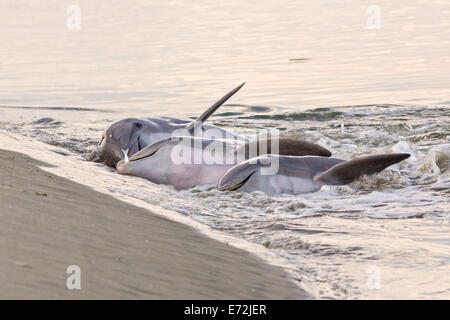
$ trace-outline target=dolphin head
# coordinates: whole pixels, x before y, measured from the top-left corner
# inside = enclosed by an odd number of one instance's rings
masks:
[[[153,119],[143,120],[132,118],[124,119],[114,123],[105,131],[98,145],[99,158],[108,166],[115,167],[119,161],[125,159],[125,156],[130,156],[141,150],[147,146],[161,139],[169,137],[175,130],[184,128],[188,135],[191,135],[197,124],[201,124],[205,121],[221,106],[242,87],[246,83],[243,83],[218,100],[193,122],[183,121],[179,121],[173,122],[167,119]]]
[[[143,148],[148,145],[147,140],[141,133],[142,133],[144,125],[144,121],[142,120],[131,118],[126,119],[114,123],[105,131],[98,145],[98,151],[105,164],[114,168],[118,162],[124,158],[124,150],[127,151],[126,155],[132,155]]]
[[[217,185],[217,189],[221,191],[231,191],[240,190],[251,191],[254,189],[254,185],[259,183],[261,180],[261,170],[264,168],[270,168],[272,159],[277,157],[277,155],[263,155],[258,157],[253,158],[234,166],[226,172],[224,176],[220,179]]]

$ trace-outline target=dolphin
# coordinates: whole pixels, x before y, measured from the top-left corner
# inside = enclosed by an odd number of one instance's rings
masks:
[[[408,158],[410,155],[406,153],[395,153],[391,154],[383,154],[368,156],[347,161],[334,158],[304,156],[300,157],[291,156],[269,155],[263,155],[238,164],[230,169],[219,181],[217,185],[217,189],[223,191],[234,191],[236,190],[250,192],[255,191],[262,191],[269,194],[299,194],[313,192],[320,190],[323,185],[344,185],[349,183],[364,175],[375,174],[392,165]],[[263,174],[262,169],[266,168],[274,161],[278,162],[279,171],[275,174]]]
[[[138,152],[133,155],[129,158],[126,157],[118,162],[116,168],[118,173],[141,177],[156,183],[170,185],[182,189],[190,188],[199,185],[216,185],[222,176],[231,168],[239,162],[239,157],[237,151],[237,144],[226,140],[209,139],[197,137],[183,136],[185,137],[171,137],[162,139]]]
[[[329,151],[322,147],[306,141],[280,137],[275,148],[274,137],[267,138],[264,145],[262,137],[258,137],[244,144],[239,143],[234,140],[224,140],[200,137],[182,136],[162,139],[142,149],[128,158],[126,150],[122,150],[125,158],[118,162],[116,168],[118,173],[138,176],[160,184],[172,185],[178,188],[188,188],[199,185],[211,184],[215,185],[226,172],[237,164],[249,159],[268,152],[277,152],[282,155],[307,155],[330,156]]]
[[[231,133],[212,125],[207,125],[203,124],[214,112],[238,91],[243,87],[244,82],[220,99],[205,111],[194,121],[187,121],[168,117],[140,119],[132,118],[124,119],[114,123],[106,130],[99,141],[97,149],[100,160],[104,162],[107,166],[115,167],[118,162],[124,158],[123,149],[128,157],[159,140],[165,138],[169,137],[178,130],[182,130],[185,135],[192,135],[198,130],[202,132],[209,129],[214,129],[214,132],[219,134],[229,139],[234,139],[243,142],[247,142],[246,138]]]

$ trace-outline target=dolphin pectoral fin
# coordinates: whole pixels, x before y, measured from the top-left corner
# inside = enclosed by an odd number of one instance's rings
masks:
[[[130,157],[129,161],[131,162],[146,158],[151,156],[155,154],[161,147],[161,143],[158,143],[162,140],[159,140],[152,144],[137,152]],[[162,139],[165,140],[167,139]]]
[[[161,139],[157,141],[152,144],[147,146],[134,154],[129,158],[130,163],[131,162],[146,158],[151,156],[164,146],[166,146],[172,144],[177,144],[181,142],[185,139],[189,138],[190,137],[176,136],[174,137],[170,137]]]
[[[332,167],[320,175],[315,177],[314,181],[322,185],[345,185],[355,180],[361,176],[377,173],[392,165],[410,157],[410,155],[405,153],[395,153],[391,154],[383,154],[364,157],[355,159],[338,164]]]
[[[234,89],[232,90],[220,99],[210,107],[197,118],[194,122],[190,123],[185,128],[189,131],[193,131],[194,128],[197,123],[203,123],[221,106],[238,91],[244,86],[245,82],[240,85]]]

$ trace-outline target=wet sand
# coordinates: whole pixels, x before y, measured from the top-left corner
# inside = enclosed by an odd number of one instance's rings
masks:
[[[204,236],[189,226],[160,217],[144,209],[136,207],[63,178],[56,176],[37,167],[45,164],[18,153],[0,150],[0,268],[0,299],[302,299],[310,297],[292,282],[288,274],[281,270],[267,264],[252,254]],[[78,265],[81,270],[81,290],[68,290],[66,286],[68,265]]]

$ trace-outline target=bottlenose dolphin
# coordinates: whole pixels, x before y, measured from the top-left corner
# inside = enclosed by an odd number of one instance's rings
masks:
[[[387,167],[408,158],[411,155],[404,153],[393,153],[368,156],[347,161],[333,158],[313,157],[300,157],[273,155],[263,155],[256,158],[250,159],[231,168],[220,180],[217,185],[217,188],[222,191],[232,191],[236,190],[249,192],[254,191],[262,191],[269,194],[298,194],[318,191],[324,185],[345,185],[355,180],[362,175],[368,175],[380,172]],[[277,173],[273,175],[265,175],[261,173],[262,169],[268,167],[273,160],[278,161],[279,169]]]
[[[224,174],[239,161],[236,152],[236,145],[226,140],[217,140],[186,136],[184,137],[171,137],[160,140],[155,143],[136,153],[128,159],[127,157],[117,163],[116,169],[118,173],[131,175],[141,177],[156,183],[161,184],[171,185],[181,189],[190,188],[199,185],[215,185]]]
[[[160,140],[136,153],[130,157],[118,162],[116,168],[118,173],[138,176],[160,184],[172,185],[179,188],[188,188],[199,185],[216,184],[226,172],[237,164],[269,152],[276,152],[282,155],[303,155],[308,154],[329,156],[329,151],[317,145],[302,140],[298,141],[291,138],[279,138],[275,147],[272,137],[265,141],[258,138],[244,144],[240,144],[230,140],[220,140],[185,136],[183,137],[171,137]]]
[[[166,117],[141,119],[129,118],[121,120],[112,124],[103,134],[97,148],[100,158],[105,164],[112,167],[116,166],[117,162],[123,159],[124,155],[122,150],[126,150],[126,155],[130,156],[149,145],[159,140],[170,136],[177,130],[183,130],[192,136],[197,129],[201,132],[210,129],[214,129],[216,133],[219,132],[225,138],[238,140],[244,142],[248,139],[231,133],[212,125],[207,125],[203,124],[210,116],[245,84],[244,82],[221,98],[204,112],[194,121],[188,121]]]

